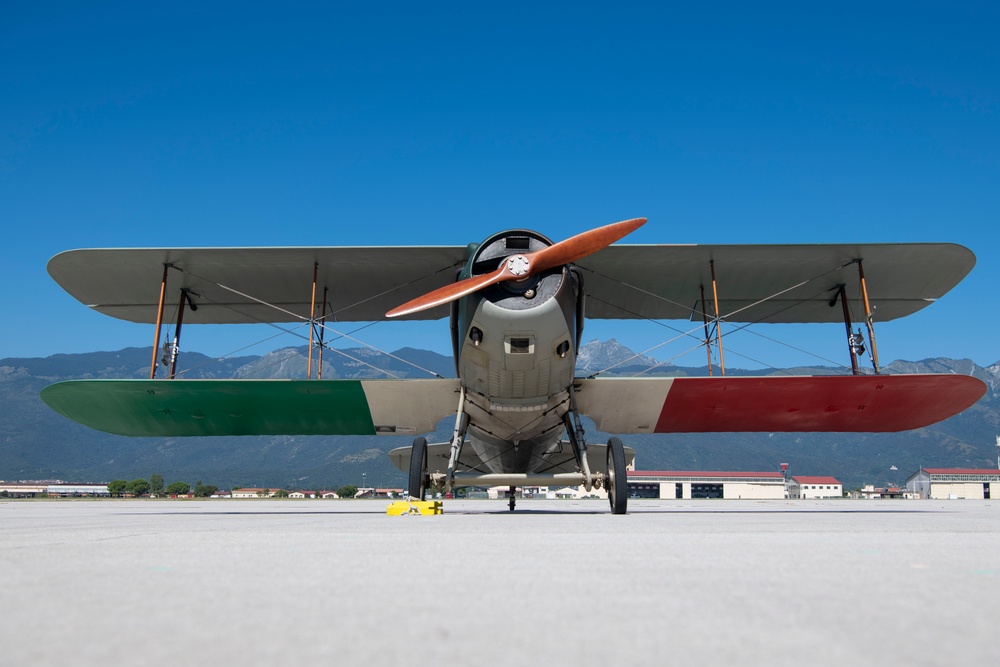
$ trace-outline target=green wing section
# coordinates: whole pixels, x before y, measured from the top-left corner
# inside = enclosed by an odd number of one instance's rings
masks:
[[[439,420],[455,408],[457,381],[449,380],[83,380],[52,384],[41,391],[41,398],[56,412],[88,427],[114,434],[134,436],[329,435],[409,434],[433,431]]]

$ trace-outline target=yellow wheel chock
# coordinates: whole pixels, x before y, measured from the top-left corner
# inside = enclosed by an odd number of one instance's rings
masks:
[[[388,507],[386,513],[389,516],[422,515],[438,515],[443,513],[443,505],[442,501],[430,501],[402,500],[391,503]]]

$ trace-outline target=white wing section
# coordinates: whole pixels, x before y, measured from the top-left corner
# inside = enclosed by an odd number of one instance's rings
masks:
[[[581,414],[593,419],[598,429],[606,433],[625,434],[654,433],[667,396],[673,383],[674,378],[610,378],[576,379],[575,384],[577,406]]]
[[[367,399],[376,433],[390,435],[414,435],[433,431],[444,417],[455,414],[458,408],[459,379],[407,379],[403,380],[362,380],[361,384]]]

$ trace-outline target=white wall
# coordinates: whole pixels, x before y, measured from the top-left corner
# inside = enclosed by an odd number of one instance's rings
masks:
[[[940,482],[934,482],[931,486],[930,497],[933,499],[948,499],[951,495],[961,499],[984,499],[983,482],[952,482],[948,483]],[[994,487],[999,486],[991,483],[991,498],[993,494]]]
[[[724,484],[724,498],[729,499],[784,499],[784,485],[780,483],[767,485],[765,484],[741,483],[732,482]]]

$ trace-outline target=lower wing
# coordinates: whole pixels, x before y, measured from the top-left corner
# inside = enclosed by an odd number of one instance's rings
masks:
[[[985,394],[987,386],[971,375],[909,375],[629,378],[606,378],[578,379],[576,386],[577,402],[580,412],[594,420],[598,429],[610,433],[749,432],[893,432],[919,428],[944,420],[970,407]]]
[[[110,433],[134,436],[331,435],[415,434],[433,431],[440,420],[457,410],[458,379],[403,380],[85,380],[57,383],[43,389],[40,396],[54,411],[89,427]],[[974,377],[958,375],[883,375],[875,376],[807,376],[643,378],[605,378],[576,380],[577,403],[581,413],[593,419],[601,431],[620,434],[689,432],[794,431],[892,432],[919,428],[941,421],[970,407],[984,395],[987,386]]]

